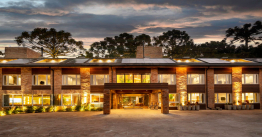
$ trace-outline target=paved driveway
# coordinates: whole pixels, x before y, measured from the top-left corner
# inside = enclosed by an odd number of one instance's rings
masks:
[[[212,136],[217,137],[222,137],[226,136],[235,137],[262,137],[262,110],[249,110],[230,111],[226,110],[218,111],[213,110],[191,111],[184,111],[170,110],[170,114],[161,114],[159,110],[111,110],[111,115],[103,115],[101,111],[99,112],[65,112],[47,113],[25,114],[10,115],[8,116],[0,117],[0,137],[11,136],[23,137],[33,136],[37,137],[46,136],[91,136],[97,137],[98,136],[102,136],[106,137],[111,136],[121,137],[128,136],[140,137],[148,136],[153,137],[155,136],[168,137],[172,136],[176,137],[188,137],[192,136],[201,137],[208,137]]]

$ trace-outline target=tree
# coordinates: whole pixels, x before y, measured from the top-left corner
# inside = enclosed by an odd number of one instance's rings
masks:
[[[15,37],[15,40],[19,46],[23,46],[31,48],[37,51],[41,51],[41,48],[43,48],[44,53],[47,55],[51,56],[52,58],[56,58],[59,56],[63,56],[76,52],[80,52],[78,51],[84,50],[82,41],[76,41],[76,40],[72,38],[71,34],[62,30],[57,32],[53,27],[49,30],[46,28],[36,28],[31,32],[22,32],[21,36]]]
[[[177,57],[175,56],[182,53],[180,52],[187,52],[185,51],[190,50],[189,47],[193,45],[193,41],[188,34],[184,31],[177,30],[173,29],[173,30],[165,32],[161,35],[153,38],[154,42],[153,46],[163,47],[164,50],[164,54],[168,57]],[[181,47],[183,47],[183,51],[182,49]],[[180,49],[179,47],[180,45]]]
[[[230,29],[226,30],[226,35],[225,42],[229,37],[233,37],[233,40],[230,41],[231,44],[238,42],[242,43],[244,42],[246,47],[248,47],[248,43],[252,41],[253,42],[256,44],[259,44],[258,40],[262,40],[262,37],[256,37],[254,36],[258,35],[262,33],[262,25],[261,21],[256,21],[253,25],[253,27],[249,22],[248,24],[244,24],[242,28],[240,28],[237,26],[233,28],[228,28]]]

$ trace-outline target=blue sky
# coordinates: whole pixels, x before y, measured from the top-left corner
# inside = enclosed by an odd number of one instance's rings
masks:
[[[6,46],[17,46],[14,41],[14,37],[19,36],[24,31],[31,31],[37,27],[55,28],[58,30],[64,30],[72,33],[73,37],[78,40],[82,40],[87,49],[92,42],[100,41],[107,37],[112,37],[125,32],[130,33],[136,36],[143,33],[153,36],[157,36],[168,30],[177,29],[186,31],[193,39],[195,43],[202,43],[212,41],[221,41],[225,36],[225,30],[231,27],[240,26],[246,23],[253,23],[258,20],[262,20],[262,0],[182,0],[120,0],[45,0],[1,0],[0,5],[0,51]]]

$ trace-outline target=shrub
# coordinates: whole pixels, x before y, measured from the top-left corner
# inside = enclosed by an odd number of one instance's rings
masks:
[[[91,108],[91,111],[97,111],[97,108]]]
[[[5,114],[5,112],[4,111],[0,111],[0,116],[4,116]]]
[[[45,112],[45,108],[44,107],[40,107],[36,109],[36,113],[40,113]]]
[[[12,112],[13,114],[17,114],[20,113],[16,110],[13,110]]]
[[[100,107],[96,109],[98,110],[96,111],[102,111],[104,109]]]
[[[29,113],[35,113],[35,112],[38,108],[35,106],[27,106],[27,108],[26,112]]]
[[[50,106],[46,108],[46,112],[53,112],[54,111],[54,107],[52,106]]]
[[[7,115],[11,115],[12,113],[12,112],[11,108],[7,108],[6,110],[5,108],[5,114]]]
[[[85,105],[85,109],[84,107],[85,111],[90,111],[91,109],[91,104],[89,104]]]
[[[70,107],[69,107],[67,108],[66,109],[67,112],[72,112],[74,110]]]
[[[75,108],[76,111],[83,111],[85,108],[85,106],[77,105]]]

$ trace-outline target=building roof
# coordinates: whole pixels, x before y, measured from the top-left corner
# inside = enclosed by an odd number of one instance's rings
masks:
[[[186,66],[209,67],[228,67],[232,66],[249,67],[261,67],[262,69],[262,58],[193,58],[195,59],[189,58],[177,58],[173,59],[165,58],[135,58],[113,59],[99,59],[77,58],[61,58],[57,59],[47,58],[36,58],[32,59],[28,58],[24,59],[11,59],[3,58],[5,59],[0,59],[0,67],[57,67],[85,67],[89,66],[92,67],[99,66],[103,67],[110,66]]]

